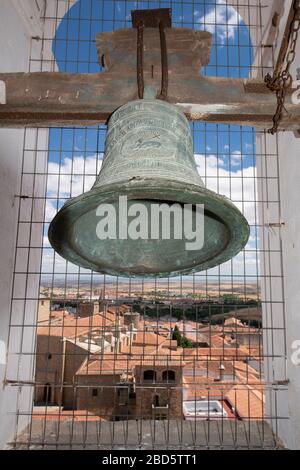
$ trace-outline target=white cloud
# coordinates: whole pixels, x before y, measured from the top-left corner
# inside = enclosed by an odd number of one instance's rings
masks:
[[[101,165],[101,161],[95,155],[87,158],[82,157],[66,158],[62,161],[61,165],[55,162],[50,162],[48,170],[49,174],[47,184],[47,195],[50,197],[68,198],[77,196],[84,192],[90,190],[95,181],[97,173],[100,171]]]
[[[195,15],[197,22],[208,31],[217,36],[218,42],[220,45],[224,45],[229,39],[233,39],[235,36],[237,31],[237,27],[242,20],[240,16],[236,10],[231,6],[227,5],[225,0],[217,0],[216,5],[211,8],[205,15],[200,17],[200,13],[198,11],[198,15]]]
[[[98,158],[97,155],[85,158],[83,157],[65,158],[61,164],[54,162],[49,162],[48,168],[47,189],[47,195],[46,206],[45,221],[49,222],[53,219],[57,212],[58,201],[59,203],[58,210],[66,199],[77,196],[91,189],[96,179],[97,174],[100,170],[102,162],[102,155],[100,154]]]
[[[256,175],[256,168],[250,167],[243,169],[237,169],[237,171],[231,172],[222,167],[222,159],[218,158],[214,155],[205,156],[205,155],[196,154],[195,158],[199,174],[206,183],[206,187],[223,195],[231,199],[234,204],[242,211],[250,224],[255,224],[258,222],[255,218],[256,213],[255,208],[255,201],[257,200],[255,179]],[[239,159],[239,164],[241,161],[241,153],[236,152],[235,157]]]
[[[247,220],[250,225],[254,225],[258,223],[256,219],[256,202],[257,198],[255,181],[256,173],[256,167],[250,167],[243,169],[235,168],[235,171],[229,171],[222,166],[222,158],[218,158],[214,155],[204,155],[196,154],[195,158],[199,174],[205,182],[207,188],[227,197],[242,211]],[[259,269],[259,264],[255,249],[256,238],[253,234],[249,239],[246,249],[251,251],[242,252],[232,260],[218,267],[209,270],[208,274],[224,277],[233,275],[236,276],[256,276]],[[241,163],[242,155],[240,151],[233,151],[231,157],[231,161],[235,158],[237,162]],[[229,158],[228,155],[223,158]]]
[[[47,199],[46,202],[45,216],[45,220],[46,222],[50,222],[55,216],[57,211],[56,208],[56,202],[52,200]]]
[[[242,162],[242,152],[240,150],[236,150],[235,152],[234,150],[230,156],[230,162],[232,166],[240,166]]]

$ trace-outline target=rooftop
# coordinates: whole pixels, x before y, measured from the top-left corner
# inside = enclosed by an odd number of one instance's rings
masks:
[[[265,402],[263,393],[255,388],[249,385],[237,385],[228,392],[226,394],[226,398],[234,408],[236,412],[240,418],[255,420],[262,420],[264,417],[264,406]]]
[[[68,338],[75,338],[96,328],[101,328],[103,332],[112,328],[115,324],[115,319],[108,315],[105,316],[99,313],[89,317],[81,318],[77,318],[63,311],[56,312],[53,312],[53,317],[51,313],[50,319],[38,323],[37,333],[38,335],[63,337]]]

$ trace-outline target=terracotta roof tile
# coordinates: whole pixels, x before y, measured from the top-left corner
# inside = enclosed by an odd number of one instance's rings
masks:
[[[235,409],[240,418],[247,419],[260,420],[264,419],[264,396],[261,390],[259,390],[248,385],[237,385],[226,393],[226,398]]]
[[[98,314],[88,317],[78,319],[70,315],[65,315],[61,314],[59,318],[58,315],[53,321],[49,320],[46,324],[45,322],[37,328],[37,335],[58,336],[68,338],[73,338],[88,332],[96,328],[100,328],[104,331],[108,331],[115,324],[112,320],[107,318],[100,314]]]
[[[133,342],[133,345],[159,345],[167,340],[166,339],[166,338],[155,333],[146,331],[140,331],[136,333],[136,338]]]
[[[120,374],[124,372],[131,373],[135,366],[149,366],[153,367],[158,366],[185,366],[180,357],[177,359],[167,357],[163,355],[148,355],[145,357],[138,355],[132,356],[134,355],[119,354],[116,356],[112,353],[106,353],[95,358],[95,355],[84,363],[77,372],[76,375],[111,375]]]

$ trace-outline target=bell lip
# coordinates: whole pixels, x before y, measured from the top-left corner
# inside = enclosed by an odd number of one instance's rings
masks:
[[[236,256],[245,246],[249,240],[250,228],[246,218],[227,196],[220,195],[204,187],[192,184],[188,186],[184,183],[172,180],[133,177],[131,180],[100,186],[67,201],[51,222],[48,231],[48,236],[51,246],[60,256],[74,264],[83,268],[92,270],[99,273],[114,276],[145,279],[175,277],[194,274],[221,265]],[[161,201],[165,200],[184,203],[200,204],[205,203],[206,209],[218,216],[229,230],[231,237],[224,250],[216,256],[202,263],[189,268],[168,272],[138,274],[124,271],[115,271],[111,269],[101,269],[96,265],[86,261],[70,244],[68,234],[75,221],[94,206],[96,208],[100,203],[116,201],[120,196],[128,196],[128,199],[149,199]],[[166,191],[166,187],[168,191],[168,198]],[[59,232],[58,227],[62,228]]]

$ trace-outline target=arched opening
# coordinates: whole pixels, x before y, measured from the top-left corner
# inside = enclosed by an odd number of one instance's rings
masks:
[[[149,381],[153,382],[156,381],[156,372],[153,370],[145,370],[143,376],[144,381],[148,381],[151,382]]]
[[[171,370],[166,370],[162,372],[162,381],[165,382],[175,382],[176,376],[175,371]]]
[[[254,133],[248,128],[241,130],[215,124],[205,124],[194,122],[193,126],[195,155],[199,171],[210,189],[217,190],[245,206],[252,227],[252,237],[249,250],[237,260],[205,275],[206,283],[205,292],[201,292],[201,314],[205,315],[203,323],[209,324],[214,314],[224,314],[224,305],[217,302],[212,305],[209,295],[212,288],[212,299],[216,291],[215,284],[224,282],[224,291],[231,290],[232,294],[225,299],[225,308],[231,308],[235,311],[236,296],[249,291],[255,299],[255,286],[246,283],[257,279],[256,267],[257,263],[257,245],[256,234],[257,227],[254,204],[256,200],[254,183],[255,167]],[[48,201],[51,210],[55,210],[60,201],[54,201],[55,183],[52,173],[74,176],[69,188],[59,188],[59,195],[67,199],[70,194],[74,196],[88,189],[88,185],[93,183],[101,165],[104,148],[105,126],[82,129],[51,129],[49,142],[49,162],[51,166]],[[214,33],[215,39],[211,62],[204,72],[208,75],[243,77],[249,72],[250,56],[250,45],[246,28],[234,15],[232,8],[220,2],[217,8],[219,14],[217,19],[213,2],[207,2],[206,8],[199,6],[193,12],[192,24],[196,28],[205,28]],[[95,9],[87,11],[89,2],[81,0],[70,9],[69,18],[65,19],[53,48],[60,71],[73,72],[97,72],[101,69],[98,63],[94,46],[95,36],[100,31],[120,27],[118,23],[111,20],[96,22],[96,18],[102,18]],[[186,11],[177,13],[175,2],[169,5],[174,7],[173,17],[176,26],[190,26]],[[179,368],[172,378],[173,371],[164,371],[161,378],[165,385],[176,379],[181,384]],[[188,283],[184,285],[188,295],[192,298],[198,296],[198,277],[191,287],[191,280],[187,279]],[[123,25],[130,26],[129,6],[124,14],[116,8],[115,13]],[[156,379],[155,371],[144,371],[145,388],[152,389],[151,385]],[[160,295],[157,290],[154,297],[158,299],[156,311],[158,317],[165,314],[166,306],[160,304]],[[193,320],[198,318],[198,307],[191,302],[189,314]],[[187,323],[186,307],[181,307],[176,304],[176,308],[183,319],[183,324]],[[151,326],[144,321],[139,328],[145,332],[151,332]],[[192,375],[201,375],[203,371],[196,365],[192,365]],[[90,26],[87,20],[81,23],[76,19],[80,17],[93,19]],[[161,280],[157,279],[157,289],[166,289]],[[52,392],[49,386],[46,400],[50,401]],[[247,298],[243,307],[248,310],[252,304],[247,305]],[[102,357],[100,357],[99,371],[102,371]],[[195,330],[195,337],[198,341],[199,331]],[[188,349],[184,349],[187,355],[192,354]],[[102,3],[94,1],[96,8]],[[85,279],[80,273],[79,282]],[[207,327],[209,341],[211,330]],[[164,405],[164,394],[161,401],[160,405]],[[74,47],[71,35],[75,35]],[[60,179],[64,184],[67,178],[65,177]],[[225,284],[230,277],[229,288]],[[238,45],[243,47],[241,55]],[[81,176],[84,183],[80,188]],[[217,291],[223,293],[223,286]],[[54,270],[49,263],[49,271]],[[203,375],[208,376],[208,368]],[[105,18],[110,16],[108,10]],[[133,334],[134,341],[138,335]],[[235,279],[240,282],[236,286]],[[149,311],[153,314],[153,306]],[[266,152],[262,151],[264,158]]]

